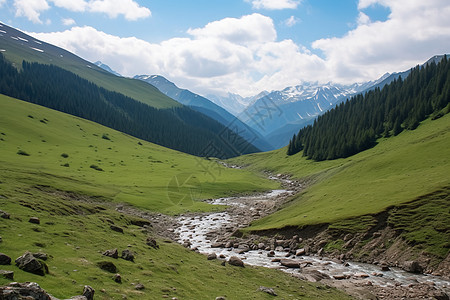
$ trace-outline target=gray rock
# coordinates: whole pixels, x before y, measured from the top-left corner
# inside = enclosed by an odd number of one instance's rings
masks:
[[[33,253],[33,256],[38,259],[40,259],[46,261],[48,259],[48,255],[46,253],[40,252],[35,252],[37,253]]]
[[[244,263],[243,262],[239,257],[233,256],[229,258],[228,263],[231,265],[235,266],[244,267]]]
[[[113,249],[107,250],[102,253],[102,255],[110,257],[117,259],[118,257],[118,249],[117,248]]]
[[[217,258],[217,257],[216,253],[211,253],[207,255],[207,259],[210,260],[218,259]]]
[[[258,245],[258,249],[261,250],[265,249],[266,247],[264,243],[259,243]]]
[[[11,259],[8,255],[1,253],[0,254],[0,265],[10,265],[11,263]]]
[[[104,270],[111,273],[115,273],[117,272],[117,268],[112,262],[106,261],[102,261],[97,263],[97,266],[103,270]]]
[[[30,217],[29,222],[35,224],[40,224],[40,219],[36,217]]]
[[[14,282],[9,284],[8,286],[0,287],[0,299],[5,300],[26,300],[30,299],[39,300],[51,300],[55,299],[46,292],[36,283],[31,282],[21,283]]]
[[[135,289],[137,290],[141,290],[145,289],[145,286],[143,284],[139,283],[135,285]]]
[[[281,259],[280,262],[281,265],[286,267],[289,268],[300,268],[300,266],[299,262],[294,260],[288,259]]]
[[[95,291],[91,286],[85,285],[83,291],[82,295],[88,300],[93,300],[94,298]]]
[[[298,249],[295,254],[297,256],[301,256],[306,255],[306,252],[304,248],[300,248],[302,249]]]
[[[44,264],[34,257],[32,253],[27,251],[26,253],[19,257],[15,260],[15,264],[21,269],[24,271],[43,276],[44,275],[45,275],[46,268]]]
[[[407,261],[403,264],[402,269],[408,272],[415,273],[423,273],[423,269],[419,262],[415,261]]]
[[[216,297],[215,300],[226,300],[226,297],[220,296],[218,297]]]
[[[10,219],[10,214],[4,211],[0,210],[0,218],[6,219]]]
[[[274,257],[275,256],[275,252],[273,250],[267,253],[268,258],[269,257]]]
[[[218,242],[214,242],[216,243],[211,244],[211,248],[222,248],[224,247],[224,243]]]
[[[116,274],[113,276],[113,280],[117,283],[122,283],[122,279],[120,274],[116,273],[118,274]]]
[[[117,232],[122,233],[124,233],[123,227],[122,229],[121,227],[114,225],[110,225],[110,229]]]
[[[159,245],[157,244],[156,240],[150,237],[148,237],[146,241],[146,244],[151,247],[155,249],[159,249]]]
[[[10,280],[14,280],[14,272],[12,271],[4,270],[0,270],[0,278],[2,278]]]
[[[260,286],[259,289],[261,292],[264,292],[268,294],[273,296],[277,296],[277,295],[273,288],[263,287],[265,286]]]
[[[133,252],[127,249],[123,250],[122,253],[121,258],[125,260],[134,262],[134,256]]]

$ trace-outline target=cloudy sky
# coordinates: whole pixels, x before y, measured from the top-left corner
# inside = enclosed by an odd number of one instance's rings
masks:
[[[181,87],[204,95],[230,92],[250,96],[262,91],[280,89],[306,81],[349,83],[373,80],[388,72],[402,71],[425,61],[435,54],[450,53],[450,0],[199,0],[0,0],[0,21],[24,31],[40,39],[64,48],[92,62],[100,60],[124,76],[147,74],[161,74]]]

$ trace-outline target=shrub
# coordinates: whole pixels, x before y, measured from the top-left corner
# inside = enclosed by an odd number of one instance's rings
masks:
[[[102,138],[106,140],[110,140],[109,136],[107,135],[109,134],[104,134],[103,133]]]
[[[91,166],[90,164],[90,168],[91,168],[98,171],[105,171],[103,169],[96,165],[92,164]]]
[[[69,156],[67,153],[63,153],[62,152],[61,157],[66,158],[70,157]]]

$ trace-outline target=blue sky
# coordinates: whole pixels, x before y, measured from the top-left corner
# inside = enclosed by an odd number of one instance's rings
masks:
[[[401,71],[424,61],[433,55],[447,52],[450,47],[450,4],[448,0],[431,0],[427,1],[405,0],[203,0],[196,1],[165,0],[0,0],[0,21],[32,34],[41,39],[62,47],[90,61],[101,60],[123,75],[130,76],[141,74],[161,74],[180,86],[201,94],[233,92],[248,96],[263,90],[280,89],[306,81],[349,83],[373,80],[387,72]]]

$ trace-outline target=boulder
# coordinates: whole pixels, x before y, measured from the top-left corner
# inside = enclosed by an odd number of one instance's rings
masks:
[[[122,283],[122,279],[120,274],[116,273],[118,274],[116,274],[113,276],[113,280],[117,283]]]
[[[137,290],[141,290],[145,289],[145,286],[143,284],[139,283],[135,285],[135,289]]]
[[[225,248],[232,248],[233,246],[233,242],[229,241],[225,244]]]
[[[226,300],[226,297],[220,296],[218,297],[216,297],[215,300]]]
[[[350,276],[343,274],[339,274],[337,275],[333,275],[333,278],[337,280],[341,280],[348,279]]]
[[[8,255],[1,253],[0,254],[0,265],[10,265],[11,263],[11,259]]]
[[[403,264],[402,269],[408,272],[415,273],[423,273],[423,269],[419,262],[415,261],[407,261]]]
[[[273,288],[263,287],[265,286],[260,286],[259,289],[261,292],[264,292],[268,294],[273,296],[277,296],[277,295]]]
[[[102,253],[102,255],[110,257],[117,259],[118,257],[118,249],[117,248],[113,249],[107,250]]]
[[[275,252],[272,250],[268,252],[267,255],[269,257],[274,257],[275,256]]]
[[[243,262],[239,257],[233,256],[229,258],[228,263],[231,265],[235,266],[244,267],[244,263]]]
[[[294,260],[288,259],[281,259],[280,262],[281,265],[286,267],[289,268],[300,268],[300,266],[299,262]]]
[[[91,286],[85,285],[83,291],[82,295],[88,300],[93,300],[94,298],[95,291]]]
[[[48,259],[48,255],[45,253],[41,252],[37,252],[32,254],[35,258],[40,259],[46,261]]]
[[[306,252],[304,248],[300,248],[302,249],[298,249],[295,254],[297,256],[301,256],[306,255]]]
[[[32,253],[27,251],[26,253],[16,259],[15,262],[16,266],[17,266],[24,271],[43,276],[47,270],[46,271],[46,266],[37,259],[34,257]]]
[[[134,262],[134,256],[133,252],[127,249],[123,250],[122,253],[121,258],[125,260]]]
[[[46,300],[50,300],[55,299],[46,292],[36,283],[32,282],[20,283],[15,282],[8,285],[9,286],[0,287],[0,299],[10,300],[23,299]]]
[[[262,250],[266,248],[265,244],[263,243],[259,243],[257,246],[259,250]]]
[[[35,224],[40,224],[40,219],[36,217],[30,217],[29,222]]]
[[[224,243],[220,242],[216,242],[212,244],[211,243],[211,248],[222,248],[224,247]]]
[[[117,232],[122,233],[124,233],[123,227],[122,229],[121,227],[114,225],[110,225],[110,229]]]
[[[4,270],[0,270],[0,278],[2,278],[10,280],[14,280],[14,272],[12,271]]]
[[[115,273],[117,272],[117,268],[112,262],[106,261],[102,261],[97,263],[97,266],[103,270],[104,270],[111,273]]]
[[[4,211],[0,210],[0,217],[4,219],[10,219],[10,214]]]
[[[150,237],[148,237],[146,241],[146,244],[151,247],[155,249],[159,249],[159,245],[157,244],[156,240]]]
[[[207,255],[207,259],[210,260],[218,259],[217,258],[217,257],[216,253],[211,253]]]

